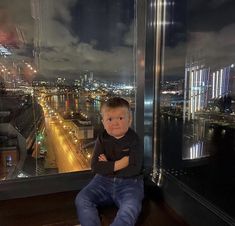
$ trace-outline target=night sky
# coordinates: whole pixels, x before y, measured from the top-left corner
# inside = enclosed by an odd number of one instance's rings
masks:
[[[201,60],[201,62],[205,64],[205,67],[210,67],[211,71],[220,69],[220,68],[229,66],[235,62],[235,5],[235,1],[231,0],[210,0],[206,1],[202,0],[183,0],[174,2],[176,4],[167,6],[168,8],[167,21],[174,22],[166,26],[166,37],[165,60],[165,79],[184,78],[185,62],[190,59]]]
[[[24,46],[16,50],[17,55],[15,57],[20,59],[31,55],[30,50],[34,41],[38,38],[40,43],[40,74],[48,78],[61,76],[74,79],[86,71],[92,71],[95,77],[99,77],[126,80],[133,79],[133,30],[134,8],[134,0],[62,0],[36,1],[41,3],[39,12],[40,24],[39,34],[35,39],[36,27],[36,20],[33,20],[29,0],[21,0],[23,1],[14,0],[10,2],[7,0],[1,0],[0,4],[0,8],[6,12],[5,17],[0,19],[4,25],[4,29],[6,33],[16,26],[22,30],[26,42]]]
[[[97,0],[88,0],[86,1],[80,1],[76,2],[75,6],[71,10],[71,17],[72,15],[71,27],[73,34],[78,36],[81,42],[90,43],[94,43],[94,48],[101,50],[107,50],[111,51],[113,47],[120,46],[126,46],[127,44],[123,38],[128,31],[134,17],[134,7],[133,0],[118,0],[111,1]]]
[[[68,78],[76,78],[85,71],[92,71],[95,77],[120,80],[133,79],[133,62],[134,16],[134,6],[135,0],[46,0],[34,2],[41,2],[40,19],[40,30],[38,38],[40,41],[40,72],[44,77],[49,78],[61,76]],[[192,58],[203,57],[206,61],[208,66],[214,69],[225,66],[235,62],[235,0],[227,0],[182,0],[180,1],[169,1],[167,8],[167,17],[165,51],[165,78],[184,78],[185,59]],[[36,20],[33,20],[29,0],[0,0],[0,42],[2,43],[11,40],[17,42],[18,34],[16,31],[16,27],[23,33],[25,44],[18,49],[15,49],[15,58],[20,60],[33,55],[32,47],[35,40],[36,26]]]

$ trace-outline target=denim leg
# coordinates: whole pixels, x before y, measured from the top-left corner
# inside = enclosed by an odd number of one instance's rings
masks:
[[[77,211],[77,214],[81,225],[84,226],[99,226],[101,225],[97,209],[97,206],[102,205],[110,204],[112,201],[111,197],[109,193],[112,190],[111,185],[108,180],[101,176],[97,175],[96,175],[87,186],[82,189],[78,194],[76,198],[75,203]]]
[[[144,195],[143,180],[129,179],[122,179],[124,180],[119,183],[115,184],[116,186],[114,197],[115,202],[119,208],[119,209],[115,218],[111,226],[134,226],[137,220],[142,207],[142,202]]]

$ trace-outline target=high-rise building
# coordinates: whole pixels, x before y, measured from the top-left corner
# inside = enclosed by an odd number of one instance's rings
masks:
[[[208,102],[208,92],[209,78],[210,68],[205,66],[204,64],[199,61],[194,61],[196,62],[191,62],[187,64],[186,63],[185,73],[185,77],[184,98],[184,110],[183,115],[184,121],[187,117],[189,119],[187,120],[194,119],[195,117],[195,112],[197,112],[203,109],[207,106]]]
[[[185,69],[185,76],[184,99],[184,110],[183,117],[185,121],[186,117],[189,120],[195,118],[195,113],[200,111],[204,109],[208,106],[209,102],[220,98],[225,96],[229,94],[230,70],[232,66],[226,66],[214,71],[211,71],[210,67],[203,64],[199,60],[187,63]]]

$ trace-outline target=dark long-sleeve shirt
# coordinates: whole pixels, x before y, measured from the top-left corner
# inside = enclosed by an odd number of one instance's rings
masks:
[[[99,174],[106,176],[113,176],[122,178],[135,177],[139,177],[141,174],[143,159],[143,148],[139,138],[135,131],[131,129],[129,129],[123,138],[117,139],[111,136],[105,131],[98,136],[96,142],[92,159],[91,164],[92,171]],[[115,161],[119,160],[125,156],[129,156],[129,165],[121,170],[114,172],[114,165]],[[107,159],[107,161],[99,161],[98,156],[103,153]]]

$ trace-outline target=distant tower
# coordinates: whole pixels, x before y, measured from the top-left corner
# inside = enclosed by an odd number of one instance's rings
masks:
[[[93,72],[90,72],[89,78],[88,79],[89,83],[92,83],[93,81]]]

